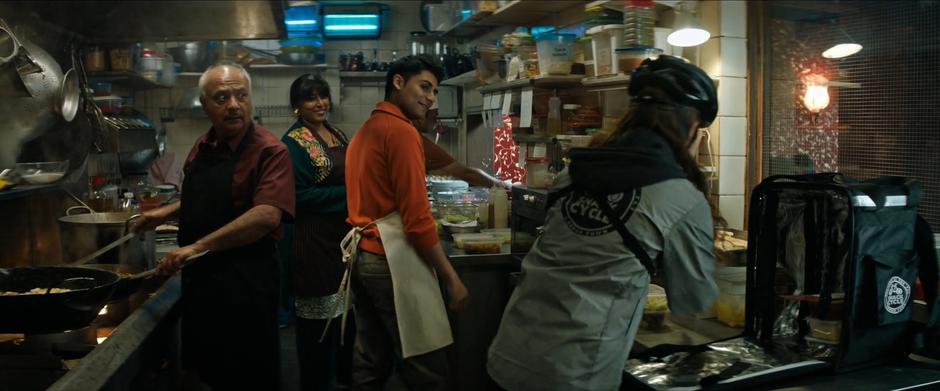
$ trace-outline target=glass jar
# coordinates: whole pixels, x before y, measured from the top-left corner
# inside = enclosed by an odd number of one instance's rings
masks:
[[[563,133],[570,133],[570,129],[571,125],[575,118],[577,112],[581,106],[577,104],[563,104],[562,107]]]

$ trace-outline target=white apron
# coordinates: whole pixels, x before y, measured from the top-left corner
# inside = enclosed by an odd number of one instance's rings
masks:
[[[363,227],[355,227],[347,235],[341,243],[343,259],[347,266],[340,288],[340,293],[345,295],[345,306],[342,324],[344,330],[348,311],[350,307],[349,280],[352,269],[358,256],[358,244],[361,238],[361,232],[374,224],[378,228],[388,263],[393,284],[394,302],[403,358],[407,358],[426,353],[445,347],[453,342],[451,331],[439,284],[433,269],[425,263],[408,241],[403,229],[400,216],[396,211]]]

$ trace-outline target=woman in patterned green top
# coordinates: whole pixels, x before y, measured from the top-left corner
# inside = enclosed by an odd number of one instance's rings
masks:
[[[340,353],[340,321],[332,321],[324,339],[319,341],[328,320],[343,313],[342,298],[336,294],[344,269],[339,243],[349,229],[346,219],[345,154],[348,141],[343,132],[329,124],[327,117],[332,105],[329,84],[318,76],[306,74],[293,81],[290,90],[290,100],[297,121],[282,138],[290,153],[294,169],[297,207],[289,263],[291,290],[295,302],[296,336],[302,390],[334,390],[337,371],[348,370],[351,354]],[[343,350],[351,349],[351,342],[343,345]]]

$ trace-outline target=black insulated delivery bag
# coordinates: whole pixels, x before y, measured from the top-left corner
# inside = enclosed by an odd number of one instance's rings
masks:
[[[782,342],[803,355],[830,363],[835,372],[846,371],[899,359],[914,351],[930,353],[936,348],[936,307],[937,264],[932,232],[926,222],[917,215],[917,207],[923,193],[916,181],[898,177],[885,177],[861,181],[836,173],[768,177],[752,193],[749,216],[745,336],[760,341]],[[911,322],[918,310],[921,323]],[[923,301],[915,306],[915,297]]]

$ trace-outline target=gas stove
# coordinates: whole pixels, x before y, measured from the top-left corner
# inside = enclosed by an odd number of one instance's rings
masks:
[[[59,379],[97,346],[98,334],[98,326],[92,325],[81,329],[49,334],[0,334],[0,391],[14,391],[45,390]]]

